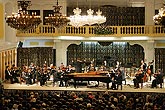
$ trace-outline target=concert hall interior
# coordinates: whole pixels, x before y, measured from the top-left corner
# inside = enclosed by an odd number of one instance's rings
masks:
[[[165,22],[165,0],[0,0],[0,87],[0,110],[86,110],[165,110]]]

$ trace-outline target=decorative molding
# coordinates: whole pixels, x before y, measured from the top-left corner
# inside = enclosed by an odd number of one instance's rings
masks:
[[[156,46],[159,47],[165,47],[165,43],[156,43]]]
[[[45,42],[45,45],[48,46],[53,46],[54,44],[54,42]]]
[[[39,45],[39,42],[30,42],[31,47],[33,45]]]

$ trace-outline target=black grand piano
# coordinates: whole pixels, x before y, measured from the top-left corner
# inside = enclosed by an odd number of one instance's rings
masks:
[[[64,77],[66,84],[68,80],[73,79],[74,81],[74,86],[76,89],[77,85],[77,81],[93,81],[102,82],[106,83],[107,89],[109,89],[109,83],[112,82],[111,78],[109,76],[107,71],[103,71],[99,72],[101,71],[98,72],[94,71],[96,72],[82,73],[75,73],[65,74]]]

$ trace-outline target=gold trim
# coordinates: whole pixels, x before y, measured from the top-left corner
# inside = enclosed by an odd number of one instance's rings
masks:
[[[165,47],[165,43],[157,43],[156,46],[159,47]]]
[[[54,44],[54,42],[45,42],[45,45],[49,46],[53,46]]]
[[[30,42],[30,45],[39,45],[39,42]]]

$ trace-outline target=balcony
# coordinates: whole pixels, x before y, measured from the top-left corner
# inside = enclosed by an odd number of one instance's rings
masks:
[[[67,26],[60,29],[57,29],[47,25],[40,25],[38,28],[29,30],[28,32],[17,32],[17,37],[54,37],[54,38],[58,36],[81,36],[87,38],[87,37],[96,36],[94,37],[101,36],[105,36],[112,37],[110,36],[117,37],[141,36],[146,36],[154,38],[159,37],[164,37],[165,31],[165,29],[163,27],[159,26],[110,26],[106,28],[111,28],[112,32],[112,34],[107,34],[99,35],[94,33],[96,33],[95,28],[94,26],[85,26],[76,28],[71,26]]]

